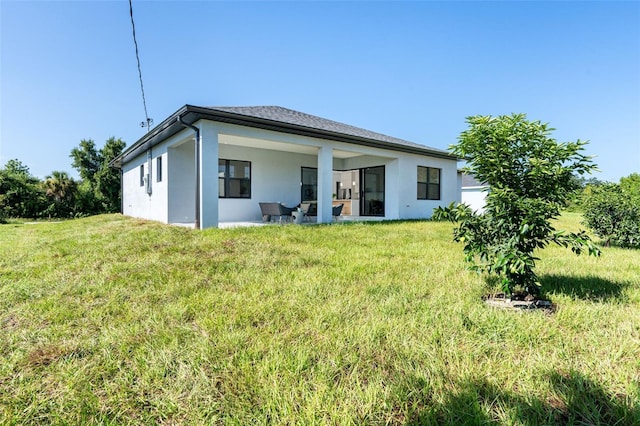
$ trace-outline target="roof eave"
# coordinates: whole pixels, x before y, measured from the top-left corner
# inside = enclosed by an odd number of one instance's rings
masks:
[[[184,128],[177,120],[179,116],[187,124],[193,124],[202,119],[252,127],[267,130],[336,141],[381,149],[391,149],[402,152],[430,156],[457,161],[461,158],[447,152],[398,144],[335,132],[298,125],[262,118],[250,116],[203,107],[194,106],[186,104],[140,139],[118,157],[112,161],[111,166],[121,168],[124,163],[169,137],[174,135]]]

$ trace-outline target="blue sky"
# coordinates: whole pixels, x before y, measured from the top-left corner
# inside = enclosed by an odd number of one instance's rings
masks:
[[[445,150],[466,127],[465,116],[526,113],[528,118],[551,123],[556,140],[590,140],[586,154],[594,155],[601,171],[593,176],[611,182],[640,170],[640,2],[211,2],[134,1],[133,7],[149,116],[158,123],[185,104],[210,106],[279,105]],[[17,157],[39,178],[59,169],[75,175],[68,153],[83,139],[93,139],[100,148],[109,136],[121,137],[130,146],[145,133],[140,124],[144,117],[127,1],[28,2],[0,0],[0,110],[0,166]]]

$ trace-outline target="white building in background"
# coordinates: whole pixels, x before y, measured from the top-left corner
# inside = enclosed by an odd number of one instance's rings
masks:
[[[376,217],[382,219],[429,218],[435,207],[445,206],[459,198],[457,157],[447,152],[307,114],[276,106],[240,107],[201,107],[185,105],[153,129],[114,160],[113,165],[122,170],[122,211],[125,215],[171,223],[193,224],[199,228],[216,227],[225,222],[260,221],[262,216],[258,202],[279,202],[291,207],[306,202],[315,204],[318,223],[332,222],[332,206],[338,203],[344,204],[343,215],[354,217]]]
[[[459,172],[461,189],[461,202],[470,206],[472,210],[481,213],[484,211],[486,200],[486,196],[489,190],[489,186],[488,185],[478,181],[474,176]]]

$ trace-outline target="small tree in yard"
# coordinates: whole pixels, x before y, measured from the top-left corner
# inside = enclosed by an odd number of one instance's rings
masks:
[[[528,121],[523,113],[509,116],[475,116],[467,118],[469,129],[461,133],[458,144],[449,147],[453,153],[468,160],[464,171],[474,175],[476,179],[489,185],[484,214],[477,214],[464,205],[435,209],[434,218],[459,222],[454,232],[454,240],[465,243],[464,251],[474,270],[500,276],[503,291],[508,294],[520,289],[534,295],[540,294],[540,285],[534,270],[535,264],[534,250],[545,246],[552,242],[572,249],[578,255],[586,248],[590,254],[599,256],[600,252],[584,231],[569,233],[555,230],[551,223],[552,219],[559,217],[561,210],[570,199],[577,185],[574,175],[588,173],[596,168],[590,158],[580,153],[586,143],[581,141],[560,143],[550,137],[552,129],[539,121]]]

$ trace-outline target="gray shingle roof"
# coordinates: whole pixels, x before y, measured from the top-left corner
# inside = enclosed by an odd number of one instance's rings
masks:
[[[437,149],[364,129],[316,116],[285,108],[278,106],[246,106],[244,107],[208,107],[208,109],[226,112],[264,119],[282,123],[305,127],[316,130],[320,130],[379,141],[389,143],[400,145],[409,146],[421,149],[428,149],[434,151],[439,151],[445,154],[450,154],[446,151]]]
[[[462,180],[461,185],[463,188],[466,187],[483,187],[488,185],[479,181],[472,175],[464,173],[462,173]]]
[[[342,123],[293,110],[277,106],[214,107],[202,107],[190,105],[185,105],[154,128],[111,162],[113,166],[118,167],[184,129],[179,120],[187,124],[193,124],[200,120],[208,120],[308,136],[385,149],[391,149],[404,152],[426,155],[453,160],[458,160],[456,156],[446,151],[411,142]]]

